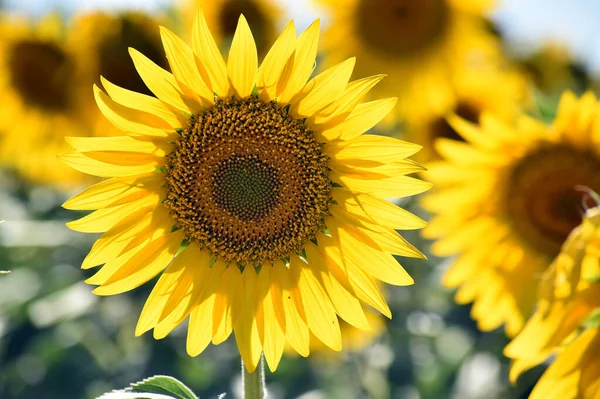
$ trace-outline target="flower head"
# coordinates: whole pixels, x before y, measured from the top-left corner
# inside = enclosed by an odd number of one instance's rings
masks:
[[[423,199],[423,206],[435,214],[424,234],[437,240],[431,250],[438,256],[457,256],[444,278],[444,286],[459,287],[456,299],[462,303],[473,302],[472,315],[482,330],[491,330],[505,323],[508,335],[516,334],[533,310],[539,278],[557,254],[570,232],[581,223],[584,208],[583,194],[578,187],[585,186],[595,191],[600,190],[600,154],[595,143],[599,117],[598,102],[591,92],[578,99],[571,93],[565,93],[561,99],[556,119],[550,127],[524,114],[513,124],[504,123],[494,117],[484,114],[479,127],[456,117],[450,119],[450,123],[466,142],[439,138],[435,149],[446,159],[429,164],[425,176],[437,185],[436,190]]]
[[[418,152],[419,146],[390,138],[362,135],[390,111],[395,99],[360,102],[382,75],[349,82],[355,59],[349,59],[309,80],[315,61],[319,31],[318,20],[297,38],[293,21],[289,23],[258,68],[257,48],[245,18],[241,16],[225,63],[200,10],[194,23],[192,48],[164,27],[160,31],[171,74],[134,49],[130,53],[141,78],[157,98],[126,90],[102,79],[105,91],[95,87],[96,100],[104,116],[127,135],[117,137],[68,140],[77,151],[61,156],[64,161],[82,172],[111,178],[90,188],[65,203],[66,208],[96,211],[68,225],[79,232],[102,232],[81,267],[104,266],[86,282],[100,286],[93,291],[100,295],[113,295],[136,288],[162,272],[140,315],[136,335],[154,329],[155,338],[162,338],[189,317],[187,352],[195,357],[211,342],[218,345],[234,333],[242,357],[249,372],[255,369],[262,351],[271,370],[276,369],[286,342],[304,357],[309,354],[309,331],[331,349],[342,349],[338,316],[358,328],[370,329],[362,305],[367,304],[389,317],[389,309],[378,288],[377,279],[396,285],[412,284],[412,280],[391,254],[421,258],[422,254],[396,233],[395,229],[417,229],[425,224],[418,218],[379,197],[401,197],[426,191],[431,185],[406,175],[422,170],[421,166],[404,158]]]
[[[558,355],[532,391],[530,399],[540,399],[552,397],[569,398],[595,398],[600,392],[600,324],[597,319],[600,313],[600,208],[592,208],[587,212],[581,225],[574,229],[565,242],[560,253],[544,274],[540,283],[537,309],[522,331],[505,349],[505,354],[513,360],[510,373],[511,379],[514,383],[522,372],[544,361],[553,354]]]

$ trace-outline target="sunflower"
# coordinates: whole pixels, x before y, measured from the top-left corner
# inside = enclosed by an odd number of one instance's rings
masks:
[[[600,325],[598,321],[600,314],[600,208],[594,208],[588,211],[581,225],[572,232],[563,246],[561,252],[543,275],[540,285],[538,304],[536,312],[528,322],[521,333],[506,347],[505,354],[513,360],[510,375],[511,379],[514,383],[522,372],[544,361],[553,354],[557,354],[556,358],[540,379],[531,394],[530,399],[594,399],[600,397]]]
[[[439,256],[457,256],[444,276],[443,283],[446,287],[460,287],[456,298],[459,303],[473,302],[472,315],[482,330],[491,330],[505,323],[508,335],[516,334],[532,311],[539,277],[558,253],[568,234],[582,221],[582,194],[577,188],[578,184],[600,191],[600,155],[598,149],[599,103],[591,92],[578,99],[568,91],[562,96],[556,118],[550,127],[529,116],[520,116],[514,124],[507,124],[490,115],[483,114],[480,127],[457,117],[450,118],[450,123],[466,142],[438,138],[436,148],[446,160],[429,163],[426,175],[438,188],[423,200],[424,207],[435,215],[423,235],[438,241],[432,245],[432,252]]]
[[[51,14],[35,24],[23,19],[13,19],[3,16],[0,22],[0,32],[2,36],[0,43],[0,95],[2,102],[0,109],[0,164],[17,169],[23,176],[36,182],[55,184],[63,186],[81,182],[85,175],[67,167],[56,159],[56,154],[69,150],[64,141],[65,135],[78,136],[88,133],[86,125],[80,117],[80,111],[85,102],[79,91],[79,73],[81,66],[73,52],[65,43],[66,33],[59,17]]]
[[[270,44],[274,42],[279,31],[278,22],[283,12],[274,0],[185,0],[182,9],[182,15],[184,22],[184,26],[192,27],[197,8],[201,6],[203,10],[209,28],[219,47],[224,48],[234,35],[240,14],[244,15],[253,33],[257,49],[259,60],[265,56],[270,48]]]
[[[510,122],[514,121],[522,109],[531,107],[531,95],[525,77],[515,69],[501,71],[497,68],[487,68],[473,71],[457,77],[454,83],[455,97],[452,104],[450,114],[455,114],[469,122],[478,123],[480,116],[483,112],[491,113],[503,121]],[[447,138],[457,140],[462,140],[462,138],[447,121],[447,114],[440,114],[432,113],[429,117],[414,121],[407,127],[405,136],[407,140],[422,145],[423,149],[418,154],[417,160],[423,162],[440,159],[439,155],[435,149],[434,144],[438,138]]]
[[[263,351],[271,371],[276,369],[287,341],[303,357],[309,354],[309,331],[331,349],[341,350],[338,316],[358,328],[370,329],[361,304],[367,304],[389,317],[391,313],[378,287],[379,280],[399,286],[414,283],[391,254],[422,258],[422,254],[394,231],[424,227],[422,220],[380,198],[413,195],[429,189],[430,184],[406,175],[423,169],[406,158],[418,151],[420,146],[390,138],[361,135],[389,113],[396,99],[360,102],[381,75],[348,83],[355,61],[351,58],[309,80],[315,61],[320,24],[317,20],[297,38],[293,21],[288,24],[258,68],[256,46],[246,19],[241,16],[225,63],[200,9],[194,24],[192,48],[168,30],[161,27],[161,36],[172,74],[160,68],[134,48],[130,52],[137,71],[156,98],[127,90],[101,79],[106,93],[95,86],[97,104],[106,117],[128,135],[117,137],[68,139],[77,152],[62,155],[63,160],[78,170],[110,179],[93,186],[64,203],[65,208],[96,211],[67,225],[78,232],[103,232],[82,264],[83,269],[104,265],[86,283],[100,285],[93,291],[100,296],[128,292],[162,273],[142,310],[135,335],[154,329],[154,338],[163,338],[189,316],[187,352],[195,357],[210,343],[221,343],[233,333],[247,371],[253,372]]]
[[[361,78],[382,70],[389,75],[387,82],[374,91],[374,95],[398,95],[399,99],[396,115],[410,122],[449,112],[456,102],[453,81],[467,68],[476,68],[499,62],[500,52],[497,41],[487,30],[482,14],[490,8],[492,1],[480,0],[462,1],[456,0],[314,0],[318,4],[327,7],[332,15],[331,25],[324,37],[326,60],[331,63],[339,62],[350,54],[357,54],[358,59],[355,74]],[[387,120],[392,123],[394,117]]]

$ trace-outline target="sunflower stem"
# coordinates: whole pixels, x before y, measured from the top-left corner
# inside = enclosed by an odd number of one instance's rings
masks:
[[[244,364],[243,360],[241,361],[242,375],[242,381],[244,394],[243,399],[261,399],[266,398],[264,386],[265,386],[264,364],[264,360],[262,356],[257,367],[253,373],[249,373],[246,368]]]

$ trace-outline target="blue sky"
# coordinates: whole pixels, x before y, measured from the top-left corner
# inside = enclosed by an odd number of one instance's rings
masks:
[[[500,23],[512,44],[522,51],[530,51],[546,41],[550,40],[567,45],[571,50],[574,57],[586,63],[596,75],[600,76],[600,0],[498,0],[498,7],[492,17]],[[38,15],[49,9],[58,8],[70,11],[76,10],[129,8],[156,10],[172,3],[168,0],[22,0],[6,0],[9,10]],[[306,26],[314,19],[322,16],[318,9],[310,5],[310,0],[279,0],[289,12],[289,17],[294,18],[301,29]]]

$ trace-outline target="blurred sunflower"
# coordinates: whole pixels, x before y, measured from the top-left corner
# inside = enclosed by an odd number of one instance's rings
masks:
[[[531,97],[525,77],[515,70],[500,71],[496,68],[488,68],[461,75],[457,77],[454,83],[455,96],[450,112],[469,122],[478,123],[480,116],[483,112],[491,113],[499,119],[506,122],[513,122],[522,110],[532,105]],[[414,159],[421,162],[436,160],[440,158],[434,146],[435,141],[439,138],[445,138],[462,141],[462,137],[458,134],[447,120],[447,114],[432,114],[427,118],[421,119],[407,126],[405,138],[409,141],[424,146]]]
[[[99,12],[75,15],[73,22],[73,31],[78,35],[72,35],[70,43],[77,53],[82,62],[86,65],[87,79],[90,83],[95,82],[99,85],[101,76],[121,87],[144,94],[152,95],[137,72],[129,54],[129,47],[137,49],[162,68],[168,69],[168,62],[164,54],[158,29],[158,22],[149,16],[136,12],[125,12],[118,14],[110,14]],[[97,107],[92,99],[92,91],[86,84],[86,93],[91,99],[88,111],[91,119],[95,115],[99,116],[97,135],[105,135],[112,128],[99,113]]]
[[[360,103],[365,95],[383,76],[376,76],[348,83],[355,61],[348,59],[308,81],[315,61],[319,31],[318,20],[296,39],[295,25],[290,21],[259,67],[256,46],[246,19],[241,16],[225,63],[200,10],[194,23],[192,48],[168,30],[161,27],[161,37],[173,74],[166,72],[133,48],[130,53],[141,77],[157,98],[126,90],[102,79],[107,94],[95,87],[96,100],[104,115],[128,136],[68,140],[77,151],[61,158],[78,170],[111,179],[91,187],[64,204],[68,208],[97,211],[68,225],[79,232],[104,232],[83,262],[83,268],[105,265],[86,282],[100,286],[93,291],[100,295],[112,295],[131,290],[163,272],[141,313],[136,335],[154,329],[155,339],[164,337],[189,316],[187,352],[195,357],[209,344],[223,342],[233,331],[244,363],[252,373],[263,351],[271,371],[277,368],[286,341],[303,357],[309,354],[309,331],[335,351],[342,349],[338,316],[359,329],[370,329],[361,301],[390,317],[390,311],[378,287],[377,280],[398,285],[412,284],[412,280],[391,254],[423,258],[422,254],[393,230],[422,228],[425,222],[379,197],[402,197],[426,191],[431,185],[406,175],[423,169],[406,158],[418,151],[419,146],[390,138],[361,135],[389,113],[396,99]]]
[[[578,99],[568,91],[562,96],[555,121],[549,127],[527,115],[520,116],[514,125],[505,124],[496,118],[484,114],[479,127],[457,117],[449,118],[450,123],[466,142],[438,139],[436,148],[445,160],[430,163],[424,175],[436,185],[436,190],[422,200],[424,207],[435,215],[423,236],[438,240],[432,246],[432,252],[439,256],[457,256],[444,276],[443,283],[446,287],[460,287],[456,298],[459,303],[473,302],[472,315],[482,330],[491,330],[505,323],[508,335],[516,334],[532,311],[539,277],[558,253],[569,233],[582,221],[582,192],[577,191],[578,184],[600,191],[600,155],[598,151],[600,112],[598,102],[591,92]]]
[[[234,35],[240,14],[244,15],[252,31],[258,52],[259,60],[265,56],[278,35],[279,30],[278,23],[283,13],[274,0],[186,0],[183,6],[182,16],[184,20],[184,26],[190,27],[185,33],[190,33],[198,7],[202,7],[208,26],[220,48],[225,48]]]
[[[324,37],[325,49],[325,59],[330,63],[336,63],[352,54],[357,54],[358,59],[355,73],[358,78],[372,75],[376,71],[385,71],[389,76],[386,84],[379,87],[372,93],[377,96],[398,95],[399,101],[395,115],[409,121],[416,121],[449,112],[456,103],[453,80],[465,70],[499,62],[500,53],[497,41],[488,31],[482,14],[491,8],[491,0],[419,0],[315,0],[315,2],[328,8],[332,15],[331,25]]]
[[[49,15],[35,24],[27,20],[9,18],[3,15],[0,24],[0,95],[2,102],[0,109],[0,164],[17,169],[21,175],[36,182],[55,184],[65,186],[81,182],[85,175],[67,167],[56,159],[56,155],[68,149],[63,137],[85,135],[87,131],[79,116],[81,107],[86,102],[79,91],[81,65],[77,63],[77,58],[65,42],[66,33],[58,15]]]
[[[544,361],[555,353],[557,356],[536,385],[529,399],[594,399],[600,397],[600,231],[600,208],[592,208],[586,215],[581,225],[572,232],[563,246],[561,252],[543,275],[540,285],[538,304],[536,312],[525,326],[523,330],[505,349],[505,354],[513,360],[510,372],[511,381],[515,382],[522,372]]]

